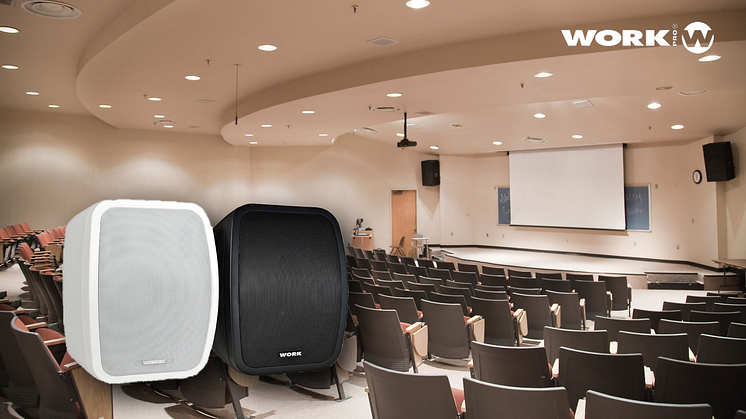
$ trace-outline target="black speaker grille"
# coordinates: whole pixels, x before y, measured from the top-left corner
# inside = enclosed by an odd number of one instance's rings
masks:
[[[242,359],[246,365],[255,368],[309,364],[326,362],[334,354],[339,340],[340,314],[343,296],[339,244],[337,240],[335,225],[326,217],[316,214],[251,211],[240,217],[238,289],[241,315],[239,319]]]

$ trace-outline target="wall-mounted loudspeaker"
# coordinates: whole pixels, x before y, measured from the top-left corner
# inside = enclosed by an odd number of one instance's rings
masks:
[[[708,182],[719,181],[726,181],[735,178],[735,170],[730,142],[717,142],[703,145],[704,158],[705,162],[706,172]]]
[[[347,300],[347,286],[343,243],[338,223],[332,214],[323,209],[250,204],[237,208],[214,227],[220,274],[220,306],[214,349],[224,361],[238,371],[253,375],[310,371],[325,368],[333,364],[339,356],[344,335]]]
[[[422,176],[422,180],[423,186],[436,186],[440,185],[439,160],[427,160],[421,162]]]
[[[214,236],[206,214],[195,204],[153,201],[116,200],[99,202],[75,216],[66,228],[63,299],[67,348],[71,356],[95,378],[110,384],[185,378],[197,374],[206,364],[213,343],[217,318],[218,288],[218,275]]]

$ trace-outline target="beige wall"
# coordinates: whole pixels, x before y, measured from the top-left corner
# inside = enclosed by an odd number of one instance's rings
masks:
[[[498,155],[471,157],[441,157],[442,175],[441,195],[442,217],[441,231],[446,244],[469,244],[468,238],[455,235],[474,230],[473,244],[626,256],[675,260],[686,260],[711,265],[711,259],[718,258],[716,184],[704,182],[696,186],[690,178],[695,168],[705,172],[701,145],[713,141],[713,137],[683,145],[666,145],[631,147],[625,149],[625,183],[629,185],[651,185],[652,232],[629,231],[625,232],[519,227],[497,225],[497,187],[509,187],[508,155]],[[457,239],[449,242],[451,231]]]
[[[736,178],[723,183],[724,185],[726,226],[727,258],[734,259],[746,259],[746,168],[743,167],[746,163],[746,127],[737,132],[723,137],[723,141],[730,141],[732,149],[736,173]]]

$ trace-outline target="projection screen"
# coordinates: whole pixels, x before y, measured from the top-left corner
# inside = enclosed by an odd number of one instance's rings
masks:
[[[524,151],[513,151],[509,153],[511,225],[616,230],[625,230],[625,220],[623,146],[619,144],[615,145]]]

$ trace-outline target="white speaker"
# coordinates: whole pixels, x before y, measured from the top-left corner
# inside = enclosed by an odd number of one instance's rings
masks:
[[[87,371],[98,380],[113,384],[185,378],[197,374],[206,364],[214,340],[218,305],[218,273],[214,236],[208,219],[201,207],[191,203],[127,200],[110,200],[97,203],[75,216],[67,225],[63,271],[63,303],[68,353]]]

